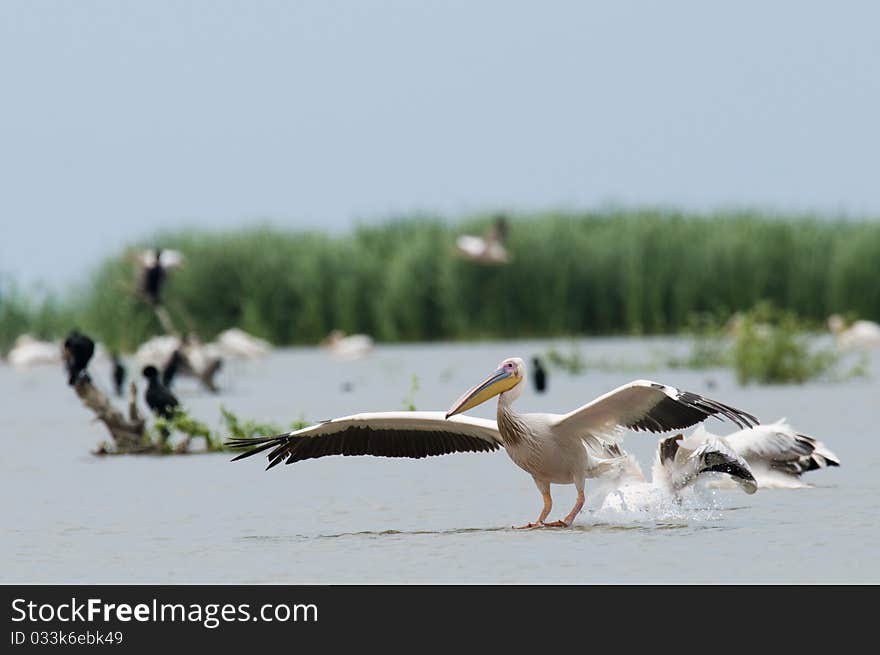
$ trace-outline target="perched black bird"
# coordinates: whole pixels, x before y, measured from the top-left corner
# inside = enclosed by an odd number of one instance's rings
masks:
[[[69,375],[68,384],[73,386],[82,375],[88,377],[86,371],[88,364],[94,353],[94,343],[92,339],[74,329],[69,334],[65,340],[63,346],[63,357],[66,369]]]
[[[182,265],[183,257],[179,252],[172,250],[163,250],[158,248],[145,251],[135,256],[140,267],[139,291],[153,304],[161,304],[161,293],[169,270]]]
[[[142,292],[155,304],[160,303],[160,293],[165,280],[166,275],[164,267],[160,264],[161,250],[155,250],[155,263],[145,268],[143,272],[142,285]]]
[[[124,384],[127,372],[117,353],[113,351],[112,356],[113,369],[112,374],[116,395],[121,397],[123,393]]]
[[[184,357],[179,348],[175,349],[168,361],[163,368],[161,378],[162,384],[169,388],[172,386],[173,381],[181,366],[186,364]]]
[[[177,399],[165,386],[160,379],[159,372],[155,366],[149,365],[144,368],[142,372],[149,382],[145,394],[146,402],[153,412],[158,416],[168,419],[172,418],[179,403]]]
[[[537,392],[542,393],[546,390],[547,378],[546,371],[539,357],[533,357],[532,360],[533,370],[532,377],[535,389]]]

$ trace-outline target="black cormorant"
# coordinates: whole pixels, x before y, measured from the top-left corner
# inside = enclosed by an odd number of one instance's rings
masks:
[[[63,357],[66,369],[69,375],[68,382],[72,387],[80,377],[84,375],[87,378],[86,368],[94,353],[95,344],[92,339],[74,329],[69,334],[65,340],[63,346]]]
[[[165,386],[160,379],[159,372],[155,366],[149,365],[144,368],[142,372],[148,381],[148,386],[145,393],[146,402],[153,412],[158,416],[168,419],[172,418],[179,403],[176,397]]]
[[[547,378],[546,371],[539,357],[532,357],[532,363],[533,371],[531,376],[534,384],[535,390],[540,393],[542,393],[546,390]]]

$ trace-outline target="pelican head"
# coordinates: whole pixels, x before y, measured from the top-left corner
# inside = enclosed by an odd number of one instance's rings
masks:
[[[522,388],[521,384],[525,378],[526,371],[525,364],[522,359],[514,357],[503,360],[495,371],[482,382],[465,393],[452,407],[446,414],[446,418],[465,411],[481,404],[495,396],[511,390],[516,389],[514,393],[517,397]]]

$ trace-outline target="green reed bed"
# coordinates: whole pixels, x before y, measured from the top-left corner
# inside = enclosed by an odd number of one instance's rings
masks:
[[[673,333],[685,330],[694,312],[726,316],[766,300],[818,326],[833,311],[880,320],[880,284],[876,284],[880,254],[880,223],[825,220],[807,216],[780,217],[749,213],[694,215],[663,211],[622,210],[583,214],[512,215],[508,247],[514,258],[508,266],[483,266],[456,257],[454,239],[461,233],[483,233],[493,220],[489,215],[455,224],[424,217],[391,221],[338,236],[261,227],[228,232],[169,232],[132,246],[160,245],[183,251],[187,266],[173,273],[166,289],[167,306],[176,322],[210,340],[220,330],[236,325],[276,344],[314,344],[332,329],[368,333],[381,341],[538,337],[571,335]],[[57,338],[73,325],[114,347],[129,350],[161,330],[151,310],[133,295],[132,263],[120,253],[104,262],[75,293],[34,303],[0,285],[0,349],[23,330]]]

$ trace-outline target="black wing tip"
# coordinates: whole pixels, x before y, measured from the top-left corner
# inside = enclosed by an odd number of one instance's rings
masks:
[[[284,434],[267,437],[233,438],[227,439],[224,443],[225,447],[236,450],[241,449],[248,449],[235,457],[229,461],[234,462],[255,455],[275,446],[285,443],[291,433],[284,433]]]
[[[713,416],[722,420],[729,420],[741,429],[754,427],[760,424],[759,420],[751,414],[697,394],[676,388],[652,383],[653,388],[662,390],[665,397],[637,421],[627,426],[633,430],[659,433],[691,427]],[[674,390],[675,395],[668,394],[667,388]]]
[[[690,392],[678,390],[679,399],[687,405],[704,413],[707,418],[711,416],[721,419],[725,418],[743,429],[755,427],[760,424],[760,420],[752,414],[725,404],[715,400]]]

